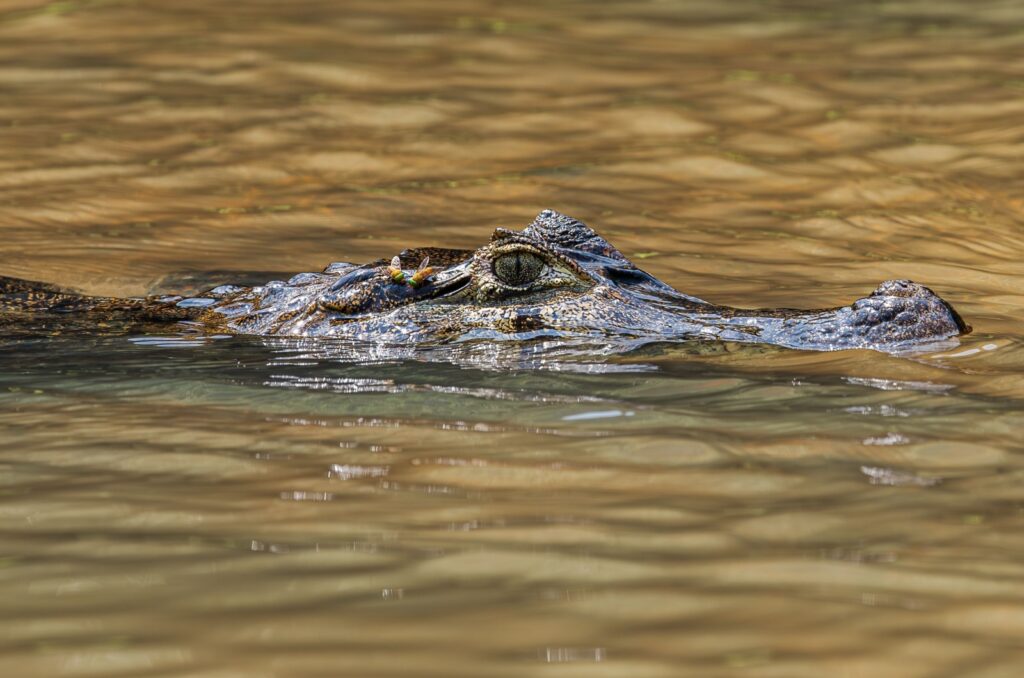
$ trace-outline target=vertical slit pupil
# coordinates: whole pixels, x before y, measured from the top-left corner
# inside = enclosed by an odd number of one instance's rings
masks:
[[[497,278],[506,284],[513,286],[523,286],[537,279],[544,269],[544,263],[539,257],[528,252],[514,252],[498,257],[493,264],[493,271]]]

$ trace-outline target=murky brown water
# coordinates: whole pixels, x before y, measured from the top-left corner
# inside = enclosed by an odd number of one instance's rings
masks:
[[[178,285],[190,271],[292,272],[390,255],[409,245],[476,246],[498,225],[521,226],[545,206],[583,218],[658,277],[693,295],[738,306],[821,306],[848,302],[887,278],[910,277],[938,289],[976,329],[957,349],[912,359],[862,352],[822,354],[735,347],[703,356],[684,347],[641,355],[507,367],[484,348],[458,359],[352,360],[303,344],[90,336],[0,341],[0,662],[5,676],[299,676],[1019,676],[1024,656],[1024,7],[1021,2],[571,2],[548,5],[483,2],[201,2],[5,0],[0,6],[0,274],[49,280],[103,294],[137,294]]]

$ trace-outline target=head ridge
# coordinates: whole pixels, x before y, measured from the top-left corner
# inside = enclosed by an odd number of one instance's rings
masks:
[[[629,261],[612,245],[581,221],[553,210],[545,209],[525,228],[524,235],[563,249],[580,251],[614,260],[621,265],[631,265]]]

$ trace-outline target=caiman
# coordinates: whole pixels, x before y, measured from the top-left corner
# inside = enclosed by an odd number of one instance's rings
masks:
[[[848,306],[820,310],[772,309],[749,310],[720,306],[680,292],[638,268],[618,250],[582,222],[547,209],[521,232],[497,228],[486,245],[474,250],[431,248],[407,249],[395,257],[363,265],[335,262],[319,273],[301,273],[289,279],[252,287],[224,285],[195,297],[163,296],[124,299],[84,296],[52,285],[0,277],[0,320],[7,324],[28,316],[71,314],[88,322],[189,323],[211,331],[250,335],[339,338],[384,343],[444,342],[469,339],[508,340],[579,337],[660,341],[701,339],[772,344],[789,348],[827,351],[858,348],[897,352],[916,348],[971,331],[955,310],[928,288],[907,280],[890,280]]]

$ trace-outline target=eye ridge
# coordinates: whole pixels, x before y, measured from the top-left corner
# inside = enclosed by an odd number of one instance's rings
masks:
[[[546,266],[545,261],[535,253],[524,251],[519,251],[503,254],[495,258],[492,264],[492,270],[496,278],[504,284],[514,287],[521,287],[533,282],[541,276]]]

